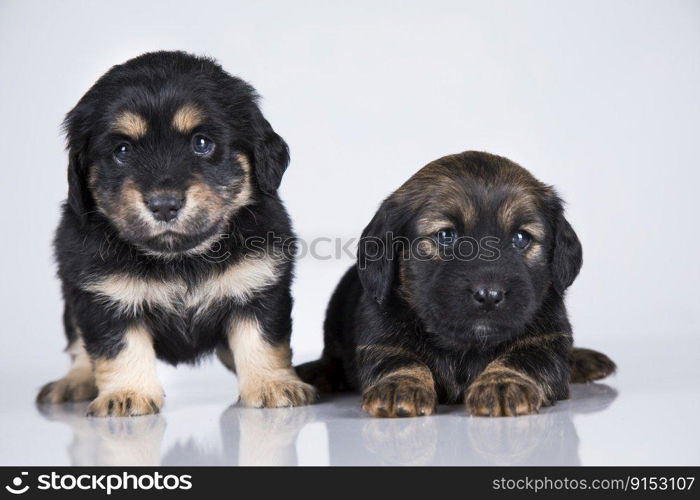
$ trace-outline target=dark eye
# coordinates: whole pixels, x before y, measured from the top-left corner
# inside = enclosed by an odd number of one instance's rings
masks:
[[[519,250],[523,250],[527,248],[530,244],[532,240],[531,236],[528,232],[524,231],[517,231],[513,236],[512,243],[515,248]]]
[[[124,163],[127,159],[131,151],[131,146],[127,143],[121,143],[113,150],[113,157],[117,163]]]
[[[443,229],[437,232],[434,236],[437,243],[442,246],[452,246],[455,242],[457,238],[457,235],[454,229]]]
[[[198,155],[206,155],[212,152],[214,148],[214,142],[209,138],[201,134],[197,134],[193,137],[192,146],[193,152]]]

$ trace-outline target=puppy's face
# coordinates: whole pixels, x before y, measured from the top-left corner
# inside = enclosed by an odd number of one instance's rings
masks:
[[[405,237],[398,252],[394,243],[394,262],[390,263],[394,289],[405,299],[419,316],[429,332],[460,342],[499,342],[517,335],[533,317],[550,289],[561,294],[574,278],[580,265],[580,245],[561,212],[561,204],[553,190],[533,178],[526,170],[503,158],[483,153],[465,153],[444,158],[430,164],[420,171],[387,200],[381,210],[386,211],[380,224]],[[369,233],[383,230],[374,226]],[[372,282],[363,277],[363,285]]]
[[[232,213],[251,201],[250,165],[245,154],[231,148],[234,131],[217,114],[209,103],[194,100],[183,92],[174,94],[171,99],[157,99],[152,95],[135,96],[129,103],[108,111],[95,137],[89,174],[89,186],[99,211],[111,221],[123,238],[149,251],[157,253],[174,253],[196,250],[223,232]]]
[[[150,254],[173,255],[202,252],[228,228],[233,214],[242,207],[253,202],[257,193],[275,191],[282,173],[287,163],[286,145],[272,130],[257,109],[252,89],[243,82],[228,75],[211,61],[178,53],[155,53],[139,57],[113,69],[100,79],[66,119],[71,154],[69,203],[82,216],[98,213],[107,218],[122,238]]]

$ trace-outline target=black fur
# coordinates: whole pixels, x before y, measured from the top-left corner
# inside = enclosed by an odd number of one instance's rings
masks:
[[[260,112],[253,87],[227,73],[213,60],[177,52],[148,53],[113,67],[98,80],[65,119],[69,158],[68,177],[69,191],[55,239],[55,251],[65,304],[65,330],[70,345],[80,335],[91,358],[111,359],[121,351],[126,327],[141,321],[152,334],[157,357],[172,364],[194,362],[226,343],[225,330],[232,317],[256,317],[261,325],[266,342],[288,345],[291,331],[291,297],[293,233],[290,219],[276,191],[289,161],[288,147]],[[152,305],[137,311],[121,311],[85,287],[101,277],[120,275],[166,283],[179,278],[192,288],[261,250],[283,256],[277,262],[277,281],[245,301],[219,300],[200,315],[182,305],[175,311]],[[132,214],[120,215],[125,208],[121,197],[128,182],[145,198],[153,191],[164,190],[182,195],[195,182],[216,200],[193,215],[186,231],[166,236],[152,234],[151,222]],[[135,138],[114,132],[114,122],[126,110],[145,118],[149,129],[143,137]],[[172,124],[177,109],[193,103],[204,115],[191,133],[179,132]],[[202,133],[215,142],[213,153],[201,157],[192,153],[192,135]],[[125,162],[115,161],[114,148],[127,141],[130,153]],[[251,164],[248,195],[245,191],[246,167],[243,162]],[[256,250],[242,242],[257,238]],[[204,250],[195,250],[205,242],[210,242]],[[245,205],[232,210],[234,201]]]
[[[96,356],[112,356],[119,348],[124,325],[135,318],[114,313],[91,294],[81,291],[81,280],[123,271],[168,282],[178,276],[194,285],[214,270],[221,270],[238,262],[248,250],[240,246],[243,239],[255,237],[267,242],[271,234],[288,243],[294,235],[288,215],[276,192],[289,160],[287,145],[263,117],[256,103],[257,96],[250,85],[228,74],[212,60],[176,52],[158,52],[146,54],[114,67],[91,88],[66,118],[69,158],[69,196],[54,240],[67,313],[81,328],[88,351]],[[223,139],[214,168],[224,171],[223,178],[241,169],[232,154],[241,151],[253,159],[259,192],[254,195],[256,203],[236,213],[219,231],[230,236],[220,240],[216,255],[231,254],[220,263],[194,255],[163,259],[145,254],[120,236],[107,217],[95,208],[95,201],[88,183],[88,166],[97,164],[113,170],[110,154],[115,140],[110,134],[108,124],[122,108],[144,110],[151,116],[170,111],[191,101],[205,104],[210,132]],[[160,310],[149,310],[145,318],[154,331],[158,356],[171,363],[191,362],[208,353],[220,342],[225,317],[240,312],[234,303],[223,303],[195,321],[186,315],[174,316]],[[285,259],[285,268],[277,285],[245,306],[256,311],[270,310],[267,333],[272,341],[287,341],[291,331],[290,313],[292,302],[289,291],[293,267],[291,259]],[[193,169],[209,168],[213,165],[195,165],[167,155],[167,144],[154,144],[153,163],[174,165],[166,175],[177,176],[169,182],[178,185],[188,180]],[[104,180],[120,187],[126,175]],[[158,175],[153,168],[143,174],[150,183]]]
[[[297,367],[302,378],[327,391],[362,390],[366,409],[376,416],[401,416],[430,413],[431,407],[414,408],[403,401],[409,388],[424,399],[434,389],[437,401],[445,403],[466,402],[469,411],[478,414],[523,414],[568,397],[573,336],[562,296],[581,268],[582,254],[578,238],[564,217],[562,203],[553,190],[535,180],[528,172],[506,159],[484,153],[468,152],[449,156],[427,165],[384,202],[361,236],[357,265],[346,272],[329,303],[325,325],[325,348],[321,360]],[[420,221],[443,220],[462,238],[467,237],[484,243],[487,258],[497,249],[499,258],[454,259],[454,248],[443,248],[435,242],[435,236],[421,232]],[[540,253],[528,257],[510,244],[515,230],[536,223],[542,232],[535,243]],[[492,310],[483,310],[471,295],[479,283],[490,283],[506,290],[506,299]],[[511,199],[531,201],[513,213],[508,228],[499,223],[497,213]],[[425,239],[438,254],[430,258],[420,258],[415,242]],[[470,403],[469,388],[482,386],[494,388],[494,394],[471,394],[480,401]],[[607,362],[593,379],[613,372],[614,364],[602,354]],[[510,395],[508,381],[516,377],[526,381]],[[499,376],[491,383],[486,377],[491,372]],[[377,247],[383,248],[382,258],[377,258]],[[407,247],[413,245],[413,251],[406,257]],[[584,373],[576,381],[586,380]]]

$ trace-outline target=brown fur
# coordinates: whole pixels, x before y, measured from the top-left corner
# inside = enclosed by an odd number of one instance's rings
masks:
[[[536,214],[538,210],[538,202],[536,197],[530,192],[526,190],[522,190],[518,189],[507,197],[501,204],[497,215],[501,228],[508,229],[512,228],[517,217],[527,214]]]
[[[164,402],[162,389],[157,378],[155,365],[156,357],[150,332],[144,325],[135,325],[128,329],[125,336],[125,346],[115,358],[98,358],[94,360],[94,373],[99,396],[88,407],[88,416],[134,416],[158,413]]]
[[[466,392],[465,399],[466,408],[469,413],[476,416],[488,416],[492,417],[525,415],[537,412],[546,400],[541,386],[523,372],[507,367],[497,360],[488,366],[469,387]]]
[[[223,355],[225,360],[230,361],[238,376],[240,385],[240,400],[246,407],[285,407],[309,404],[317,398],[316,390],[312,386],[301,381],[291,366],[292,351],[287,344],[271,344],[264,338],[262,329],[256,318],[240,318],[232,322],[229,328],[228,343],[230,354],[219,353],[219,358]]]
[[[304,378],[334,390],[357,389],[363,393],[363,408],[374,416],[404,416],[430,413],[415,401],[431,401],[436,394],[443,403],[463,402],[471,414],[496,416],[534,414],[539,408],[570,397],[569,380],[573,365],[575,381],[596,378],[612,371],[608,358],[596,352],[600,360],[573,348],[573,337],[564,302],[565,290],[574,282],[582,263],[582,246],[564,214],[563,202],[553,188],[535,179],[527,170],[503,157],[470,151],[436,160],[420,170],[384,201],[363,232],[356,265],[343,276],[328,306],[325,327],[325,347],[322,359],[298,367]],[[409,392],[414,406],[400,406]],[[465,242],[472,244],[470,253],[463,254]],[[326,369],[326,381],[318,374]]]
[[[433,376],[427,367],[420,365],[403,367],[386,374],[363,392],[362,403],[362,408],[373,416],[378,417],[409,417],[430,415],[434,412],[437,404],[437,396]]]
[[[204,121],[204,113],[195,104],[185,104],[177,110],[173,117],[172,125],[175,129],[184,134],[188,134],[196,127]]]
[[[616,371],[616,365],[609,357],[604,354],[590,349],[578,348],[573,350],[571,357],[571,383],[587,383],[602,379],[612,374]]]
[[[144,117],[137,113],[129,111],[124,111],[117,116],[112,126],[113,131],[127,136],[135,140],[145,136],[148,131],[148,125],[146,120]]]

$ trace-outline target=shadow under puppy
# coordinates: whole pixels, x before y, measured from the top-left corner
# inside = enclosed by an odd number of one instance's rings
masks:
[[[430,415],[438,403],[464,403],[469,414],[489,416],[526,415],[569,396],[569,382],[585,382],[603,378],[615,370],[614,362],[599,352],[572,348],[572,332],[564,303],[564,294],[579,272],[583,258],[580,242],[564,216],[562,202],[552,188],[536,180],[527,170],[504,158],[482,152],[467,152],[438,159],[424,167],[385,200],[363,233],[358,250],[358,264],[344,275],[329,303],[325,325],[325,347],[321,359],[296,368],[302,378],[325,391],[362,390],[362,408],[375,417]]]
[[[291,332],[292,226],[277,190],[289,161],[287,145],[261,114],[253,87],[227,73],[215,61],[178,52],[147,53],[110,69],[81,99],[65,120],[69,152],[68,197],[54,241],[65,305],[64,322],[73,364],[66,376],[43,387],[37,398],[41,404],[94,399],[87,412],[95,416],[129,416],[157,413],[163,404],[163,393],[156,376],[156,357],[173,364],[196,361],[215,350],[224,364],[238,374],[242,404],[258,407],[301,406],[315,399],[315,389],[299,380],[291,366],[290,336]]]

